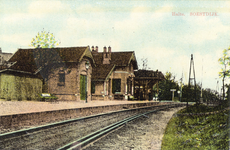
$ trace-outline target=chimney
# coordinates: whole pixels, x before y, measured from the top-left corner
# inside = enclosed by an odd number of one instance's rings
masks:
[[[104,48],[104,53],[108,52],[107,51],[106,45]]]
[[[107,48],[105,47],[104,46],[103,57],[103,64],[110,64],[110,55],[108,51],[107,53]]]
[[[111,53],[111,47],[109,45],[108,50],[108,52]]]
[[[96,52],[98,52],[98,46],[96,46]]]
[[[94,46],[92,46],[91,49],[91,51],[94,51]]]
[[[111,61],[111,47],[109,45],[108,50],[108,56]]]

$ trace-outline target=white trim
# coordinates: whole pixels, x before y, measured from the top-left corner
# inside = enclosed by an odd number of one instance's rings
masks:
[[[125,71],[114,71],[114,73],[122,73],[134,75],[134,73],[132,73]]]
[[[23,71],[10,69],[3,69],[5,70],[0,70],[0,72],[9,71],[17,72],[30,74],[34,75],[36,75],[30,72]]]

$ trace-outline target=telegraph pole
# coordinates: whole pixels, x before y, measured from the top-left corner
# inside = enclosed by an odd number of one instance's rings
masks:
[[[198,102],[196,96],[196,85],[195,72],[194,65],[193,54],[191,54],[190,66],[189,75],[189,79],[188,86],[190,90],[191,88],[191,82],[193,79],[194,83],[194,93],[196,104],[196,106]],[[192,75],[191,74],[193,68],[193,77],[191,77]],[[188,99],[187,101],[187,111],[188,109]]]
[[[180,93],[179,97],[180,95],[180,101],[181,103],[182,95],[182,85],[183,77],[183,73],[182,71],[182,76],[180,80],[181,82]]]

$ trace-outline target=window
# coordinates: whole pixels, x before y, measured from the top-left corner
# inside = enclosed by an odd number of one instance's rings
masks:
[[[112,82],[112,93],[115,94],[121,92],[121,79],[113,79]]]
[[[65,73],[59,73],[59,82],[65,82]]]
[[[59,81],[58,85],[60,86],[64,86],[65,82],[65,72],[62,70],[60,70],[59,73]]]

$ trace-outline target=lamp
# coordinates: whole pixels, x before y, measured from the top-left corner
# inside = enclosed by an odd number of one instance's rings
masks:
[[[85,66],[88,71],[89,66],[89,62],[87,61],[86,60]]]

